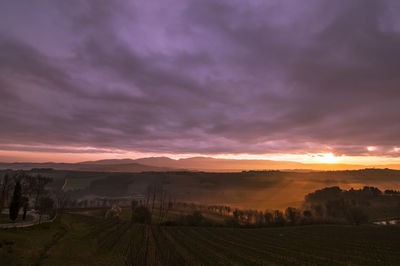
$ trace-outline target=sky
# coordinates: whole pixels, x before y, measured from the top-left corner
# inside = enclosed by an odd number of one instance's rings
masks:
[[[0,161],[77,161],[91,159],[166,156],[177,158],[196,156],[212,156],[222,158],[259,158],[308,162],[391,163],[400,162],[400,27],[400,2],[383,0],[319,0],[297,1],[282,0],[258,1],[213,0],[111,1],[3,0],[0,9]]]

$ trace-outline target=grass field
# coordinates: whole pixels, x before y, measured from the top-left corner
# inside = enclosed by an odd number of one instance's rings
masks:
[[[368,225],[362,226],[322,225],[251,229],[218,227],[166,227],[139,225],[131,225],[128,221],[102,219],[80,215],[65,215],[52,223],[21,229],[4,229],[0,231],[0,259],[2,265],[123,265],[132,263],[136,265],[204,265],[397,265],[400,260],[400,226],[389,227]]]

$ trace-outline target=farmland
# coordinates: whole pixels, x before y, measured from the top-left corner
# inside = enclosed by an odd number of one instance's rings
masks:
[[[350,265],[395,265],[400,259],[400,228],[396,226],[385,227],[370,225],[357,226],[331,225],[294,226],[263,228],[196,227],[184,226],[163,226],[134,224],[121,220],[105,220],[101,218],[74,214],[67,214],[52,224],[36,226],[31,228],[1,230],[0,235],[0,256],[7,265],[30,264],[37,262],[43,265],[131,265],[213,265],[225,265],[229,264],[244,265]]]
[[[322,188],[305,195],[299,207],[288,207],[284,209],[240,209],[224,205],[208,205],[175,200],[170,180],[164,176],[163,182],[147,185],[146,190],[136,192],[135,197],[106,197],[95,200],[88,197],[88,190],[80,188],[67,190],[72,199],[63,201],[66,192],[54,195],[58,204],[51,210],[57,217],[54,222],[25,228],[0,229],[0,259],[6,265],[274,265],[396,265],[400,259],[400,224],[384,226],[373,224],[374,221],[398,220],[399,215],[400,191],[390,190],[381,191],[376,187],[365,186],[359,189],[343,189],[334,186]],[[135,191],[146,184],[144,177],[150,177],[153,173],[142,173],[142,179],[133,179],[126,174],[114,176],[120,182],[113,194],[124,187],[131,186]],[[267,182],[263,173],[240,173],[240,175],[227,174],[224,178],[237,178],[237,189],[246,180],[254,182],[251,186]],[[89,185],[92,191],[105,192],[106,184],[112,184],[108,178],[101,179],[92,175],[94,185]],[[203,180],[205,173],[192,173],[210,189],[210,182]],[[26,184],[35,179],[18,173],[19,180]],[[182,174],[182,179],[191,176],[183,173],[168,173],[175,178]],[[86,179],[76,177],[76,184],[90,184],[81,181]],[[268,176],[280,174],[267,172]],[[8,220],[6,213],[1,218]],[[138,200],[136,196],[141,194],[142,198]]]
[[[305,195],[324,186],[339,186],[344,189],[360,188],[366,185],[379,187],[382,191],[386,189],[399,189],[400,171],[385,169],[370,169],[347,171],[296,172],[284,171],[255,171],[226,173],[192,172],[183,171],[177,172],[153,172],[131,173],[99,172],[41,169],[33,169],[24,172],[34,176],[38,174],[54,179],[48,186],[55,190],[62,189],[69,192],[73,199],[84,199],[127,197],[134,195],[145,195],[148,186],[156,183],[161,184],[177,201],[190,202],[207,205],[227,205],[240,208],[264,209],[283,209],[289,206],[300,207]],[[9,171],[0,171],[0,178],[7,173],[14,174]]]

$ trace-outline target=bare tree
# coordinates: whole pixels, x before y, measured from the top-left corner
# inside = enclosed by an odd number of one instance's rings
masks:
[[[40,198],[46,193],[46,188],[45,190],[46,185],[52,181],[52,179],[51,178],[39,175],[38,175],[33,179],[32,180],[32,185],[31,183],[32,189],[32,193],[34,194],[35,198],[35,203],[34,208],[37,209],[38,207]]]
[[[43,213],[44,214],[48,214],[49,216],[52,212],[54,208],[54,202],[52,198],[45,196],[47,197],[42,197],[40,198],[38,203],[39,219],[39,224],[41,221]]]
[[[63,214],[67,205],[68,204],[70,199],[70,195],[66,192],[62,190],[61,190],[57,192],[55,196],[56,198],[56,202],[57,212],[60,217],[62,217]]]

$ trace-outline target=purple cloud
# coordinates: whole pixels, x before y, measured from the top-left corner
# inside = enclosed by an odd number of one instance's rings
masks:
[[[356,155],[400,155],[392,152],[399,145],[400,67],[400,6],[394,1],[312,1],[305,5],[288,1],[163,1],[157,4],[146,1],[69,1],[68,5],[61,1],[5,1],[0,12],[0,146],[12,144],[39,146],[79,146],[147,152],[188,153],[300,153],[330,151],[337,154]],[[375,150],[368,151],[367,146],[377,146]]]

